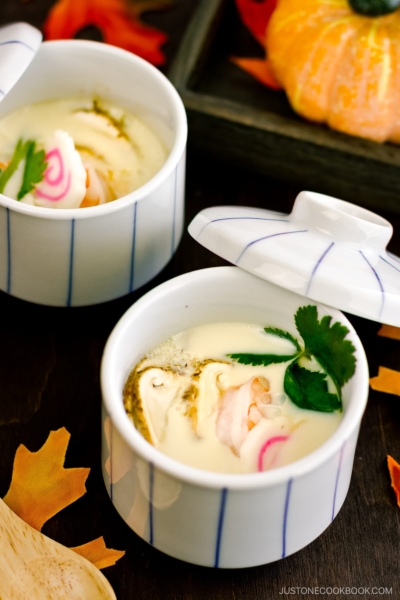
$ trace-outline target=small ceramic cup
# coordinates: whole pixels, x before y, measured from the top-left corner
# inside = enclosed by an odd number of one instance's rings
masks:
[[[25,104],[71,97],[98,97],[133,112],[159,136],[169,153],[166,163],[149,182],[125,197],[104,205],[82,209],[49,209],[25,205],[0,194],[0,289],[27,301],[56,306],[74,306],[95,304],[113,299],[135,290],[153,278],[169,261],[179,243],[183,228],[185,153],[187,130],[185,110],[178,94],[166,78],[152,65],[132,54],[108,45],[88,41],[69,40],[43,43],[26,71],[0,104],[0,118]]]
[[[102,361],[101,380],[103,399],[103,430],[102,453],[103,476],[112,502],[126,523],[142,538],[160,550],[179,559],[204,566],[230,568],[248,567],[272,562],[298,551],[319,536],[335,518],[346,497],[350,481],[358,431],[368,396],[368,367],[363,347],[351,324],[339,311],[317,304],[319,318],[330,315],[349,329],[348,339],[355,345],[356,373],[343,389],[344,415],[339,427],[329,439],[316,450],[303,458],[286,466],[260,473],[238,475],[207,472],[182,464],[158,451],[139,434],[125,412],[122,397],[123,387],[131,370],[144,354],[172,335],[191,327],[214,322],[245,321],[281,328],[297,335],[294,323],[294,315],[299,307],[316,303],[234,267],[222,267],[188,273],[164,283],[145,295],[129,309],[116,326],[107,343]]]

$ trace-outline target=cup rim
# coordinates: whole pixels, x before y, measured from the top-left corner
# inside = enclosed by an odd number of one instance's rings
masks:
[[[166,93],[170,98],[175,111],[177,124],[174,142],[166,161],[158,172],[147,182],[136,190],[120,198],[102,205],[83,209],[79,208],[46,208],[24,204],[0,194],[0,205],[31,217],[60,220],[83,219],[102,216],[119,211],[145,198],[155,191],[168,178],[179,163],[185,150],[188,130],[186,112],[182,101],[177,91],[170,81],[153,65],[139,56],[117,47],[100,42],[85,40],[52,40],[44,42],[41,46],[46,51],[51,47],[60,48],[71,45],[83,51],[90,49],[128,61],[145,69],[164,87]]]
[[[145,294],[127,310],[115,326],[108,339],[104,350],[101,365],[101,385],[103,402],[114,426],[130,448],[138,455],[172,477],[202,487],[217,489],[225,488],[239,490],[250,490],[270,487],[304,475],[318,468],[334,456],[352,436],[359,426],[368,399],[369,383],[368,363],[363,346],[354,328],[343,313],[338,310],[320,303],[312,301],[316,306],[326,309],[333,318],[340,321],[348,327],[357,355],[357,370],[354,376],[358,380],[352,395],[352,400],[338,427],[326,441],[312,452],[300,459],[281,467],[260,473],[230,474],[207,471],[184,464],[164,454],[147,442],[137,430],[125,411],[121,393],[113,383],[114,375],[112,367],[119,344],[126,328],[132,328],[132,323],[149,301],[161,301],[165,294],[186,282],[205,277],[221,277],[223,272],[233,274],[233,270],[249,277],[256,277],[236,267],[214,267],[186,273],[162,283]],[[282,293],[294,294],[282,288]],[[266,281],[266,285],[278,287]]]

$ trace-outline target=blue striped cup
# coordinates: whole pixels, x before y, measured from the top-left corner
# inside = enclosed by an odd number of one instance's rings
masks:
[[[185,154],[187,131],[186,115],[181,99],[171,84],[156,68],[137,56],[109,45],[85,41],[68,40],[44,42],[26,71],[0,104],[0,118],[25,104],[71,97],[97,97],[133,112],[152,128],[168,149],[167,161],[155,176],[142,187],[122,198],[104,205],[82,209],[50,209],[26,205],[0,195],[0,289],[14,296],[36,303],[57,306],[78,306],[95,304],[122,296],[140,287],[154,277],[168,262],[177,248],[183,230]]]
[[[116,326],[107,342],[102,362],[101,381],[103,400],[103,420],[102,463],[104,480],[112,502],[126,523],[149,544],[172,556],[192,563],[210,567],[231,568],[249,567],[276,561],[301,549],[318,537],[333,521],[345,500],[350,481],[358,432],[368,395],[368,366],[362,345],[352,325],[338,310],[317,303],[319,317],[330,315],[349,329],[348,339],[354,344],[357,363],[355,375],[343,388],[343,418],[332,436],[310,454],[285,466],[259,473],[243,474],[226,474],[207,472],[181,463],[163,454],[147,442],[135,428],[124,409],[122,394],[128,375],[143,355],[174,334],[189,328],[214,322],[249,322],[272,326],[296,333],[293,317],[299,307],[313,302],[235,267],[219,267],[188,273],[162,284],[145,295],[128,310]]]

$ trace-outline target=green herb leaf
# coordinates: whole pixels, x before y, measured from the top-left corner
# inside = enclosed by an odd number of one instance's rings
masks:
[[[291,341],[297,350],[296,354],[288,355],[237,353],[227,355],[240,363],[255,366],[261,365],[266,366],[271,364],[292,361],[286,369],[284,381],[285,392],[298,407],[327,412],[342,409],[341,394],[341,387],[354,375],[356,360],[354,354],[355,348],[351,341],[344,339],[349,332],[346,327],[337,322],[331,326],[332,317],[326,316],[319,321],[316,306],[308,305],[298,309],[295,315],[295,324],[304,342],[303,350],[298,341],[289,333],[277,328],[265,327],[265,332]],[[302,357],[309,359],[313,356],[324,372],[312,371],[299,365],[299,361]],[[337,390],[337,394],[329,392],[327,376],[330,377]]]
[[[261,366],[267,366],[271,364],[276,364],[286,362],[295,359],[298,354],[288,355],[264,354],[238,353],[233,354],[229,354],[227,355],[242,364],[248,365]]]
[[[287,340],[291,342],[299,353],[302,350],[299,344],[297,339],[293,337],[290,333],[280,329],[271,327],[266,327],[265,326],[264,331],[269,334],[274,335]]]
[[[286,370],[284,380],[284,391],[293,402],[300,408],[320,411],[325,412],[332,412],[341,408],[341,401],[337,394],[333,394],[328,391],[328,383],[326,378],[326,374],[309,370],[300,366],[298,361],[293,361]]]
[[[295,320],[296,326],[305,344],[305,356],[313,355],[322,367],[332,378],[338,390],[339,395],[344,384],[354,375],[356,360],[354,356],[355,348],[351,341],[344,339],[349,332],[346,327],[337,322],[330,326],[332,318],[328,316],[323,317],[319,323],[318,319],[317,308],[311,305],[299,308],[295,316]]]
[[[22,139],[20,139],[17,144],[10,162],[6,169],[3,170],[0,176],[0,193],[3,193],[6,186],[8,182],[17,169],[20,163],[25,157],[28,150],[28,143],[23,143]]]
[[[33,189],[36,184],[42,181],[47,164],[45,161],[45,153],[43,150],[35,152],[36,143],[30,139],[24,143],[21,138],[17,144],[12,158],[9,165],[0,173],[0,193],[3,193],[8,182],[17,169],[22,160],[25,159],[25,164],[22,184],[16,199],[20,200]]]
[[[33,141],[29,141],[25,143],[29,144],[26,156],[26,160],[22,184],[18,194],[17,199],[20,200],[27,194],[33,190],[36,184],[43,180],[47,164],[45,160],[45,151],[42,150],[35,152],[36,143]]]

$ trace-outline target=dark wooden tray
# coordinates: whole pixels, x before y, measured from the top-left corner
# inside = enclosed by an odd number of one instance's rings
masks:
[[[293,112],[283,92],[275,92],[264,87],[228,60],[230,56],[263,56],[263,51],[240,21],[233,0],[201,0],[186,31],[177,54],[167,74],[181,95],[187,110],[189,125],[189,143],[214,156],[278,179],[292,182],[308,189],[336,196],[379,211],[400,212],[400,146],[371,142],[336,132],[326,127],[305,121]]]

